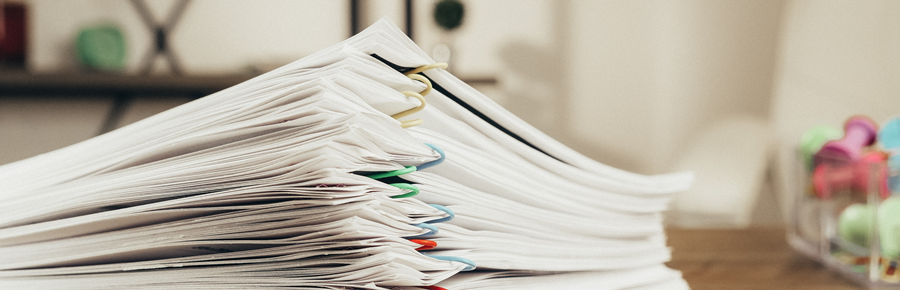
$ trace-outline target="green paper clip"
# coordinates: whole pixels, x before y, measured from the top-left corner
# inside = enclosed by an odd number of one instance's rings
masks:
[[[411,197],[416,195],[419,194],[420,190],[418,187],[412,184],[406,183],[394,183],[389,185],[402,189],[412,190],[411,191],[411,192],[395,196],[390,197],[392,198],[400,198]]]
[[[396,170],[387,172],[374,173],[366,176],[373,179],[379,179],[396,176],[411,173],[417,170],[416,166],[407,166],[403,169]]]

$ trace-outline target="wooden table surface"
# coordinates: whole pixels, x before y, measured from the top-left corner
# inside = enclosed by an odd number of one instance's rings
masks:
[[[776,290],[787,289],[798,290],[865,289],[846,280],[813,261],[792,250],[787,243],[784,228],[757,228],[734,230],[695,230],[667,228],[668,244],[673,250],[673,259],[667,265],[672,268],[682,271],[683,276],[693,290],[722,289],[753,289]]]

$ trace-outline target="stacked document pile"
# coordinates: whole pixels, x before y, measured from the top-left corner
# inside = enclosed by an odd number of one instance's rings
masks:
[[[238,85],[82,143],[0,167],[0,289],[602,289],[687,289],[679,273],[662,265],[669,257],[660,216],[673,194],[690,186],[690,174],[645,176],[624,172],[592,161],[539,132],[444,70],[386,19],[352,38],[315,54]]]

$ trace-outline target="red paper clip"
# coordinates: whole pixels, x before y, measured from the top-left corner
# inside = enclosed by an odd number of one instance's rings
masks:
[[[436,242],[431,240],[417,239],[410,239],[409,241],[422,245],[418,248],[415,249],[419,251],[425,250],[428,250],[436,248],[437,244]]]

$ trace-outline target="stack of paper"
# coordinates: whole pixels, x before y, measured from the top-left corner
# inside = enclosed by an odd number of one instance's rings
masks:
[[[340,44],[241,84],[82,143],[0,167],[0,289],[254,289],[428,287],[436,289],[527,288],[582,289],[687,288],[679,273],[661,265],[670,258],[660,218],[673,193],[688,188],[690,174],[643,176],[625,172],[591,161],[528,125],[433,63],[431,59],[386,19]]]

